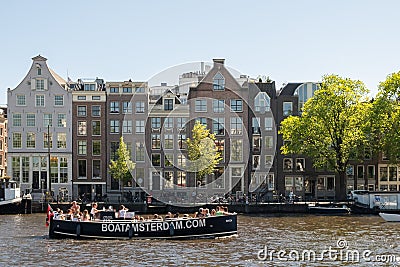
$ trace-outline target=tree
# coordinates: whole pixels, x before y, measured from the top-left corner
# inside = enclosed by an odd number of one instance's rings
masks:
[[[222,159],[221,155],[218,151],[214,141],[215,141],[215,135],[209,132],[209,130],[202,124],[197,120],[192,130],[192,138],[187,138],[187,143],[188,157],[190,161],[188,166],[190,171],[195,173],[195,186],[198,187],[197,180],[202,181],[206,174],[211,174],[214,170],[216,166]]]
[[[374,141],[376,151],[383,151],[392,163],[396,163],[398,161],[400,154],[400,72],[389,74],[385,81],[380,83],[377,98],[373,101],[372,108],[372,112],[370,112],[371,119],[371,136]]]
[[[315,167],[327,167],[335,171],[338,175],[338,179],[336,179],[336,198],[339,200],[346,200],[346,170],[350,159],[360,155],[360,148],[366,146],[367,139],[364,131],[366,123],[366,114],[370,107],[370,103],[366,101],[366,95],[368,91],[363,83],[360,81],[340,77],[336,75],[325,75],[319,87],[314,96],[305,103],[301,116],[291,116],[282,121],[279,133],[283,135],[283,139],[291,142],[286,142],[281,148],[283,154],[302,154],[311,158]]]
[[[116,179],[122,182],[122,196],[123,194],[123,189],[125,182],[126,182],[132,179],[131,172],[135,167],[135,163],[131,161],[130,155],[126,145],[124,142],[123,138],[121,135],[120,140],[119,147],[117,151],[117,157],[116,161],[112,160],[109,166],[109,170],[112,176]]]

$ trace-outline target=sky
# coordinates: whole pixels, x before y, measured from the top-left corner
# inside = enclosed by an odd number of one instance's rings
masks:
[[[97,1],[87,0],[49,1],[16,1],[2,1],[0,9],[0,54],[2,61],[0,76],[0,104],[7,104],[7,88],[15,88],[25,76],[32,63],[31,58],[39,54],[47,58],[49,67],[66,79],[67,75],[72,79],[101,77],[107,81],[120,81],[124,80],[145,81],[166,69],[179,64],[204,61],[211,62],[213,58],[225,58],[226,65],[251,77],[268,76],[276,82],[277,90],[286,82],[320,81],[325,74],[334,74],[363,81],[370,90],[372,96],[376,94],[378,85],[389,74],[400,70],[400,36],[399,32],[400,20],[398,13],[400,1],[341,0],[329,1],[316,0],[244,1],[160,1]]]

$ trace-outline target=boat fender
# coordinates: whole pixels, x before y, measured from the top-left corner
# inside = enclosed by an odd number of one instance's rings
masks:
[[[129,238],[130,240],[133,236],[133,226],[131,222],[130,227],[130,228],[128,232]]]
[[[80,237],[81,231],[81,225],[78,223],[76,227],[76,236],[79,237]]]
[[[173,236],[174,234],[174,227],[173,223],[170,223],[169,228],[170,236]]]

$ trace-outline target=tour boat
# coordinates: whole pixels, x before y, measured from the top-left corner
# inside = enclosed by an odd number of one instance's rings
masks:
[[[400,214],[396,214],[384,213],[379,213],[379,217],[380,215],[385,221],[390,222],[400,222]]]
[[[2,178],[0,181],[0,214],[22,214],[31,213],[31,200],[29,196],[21,196],[20,189],[17,182]]]
[[[321,214],[337,214],[335,215],[342,214],[349,214],[351,210],[350,208],[349,208],[345,205],[344,205],[340,207],[338,206],[309,206],[309,211],[310,213]]]
[[[186,239],[209,238],[217,238],[237,235],[237,214],[235,213],[226,215],[214,216],[199,218],[179,218],[160,220],[148,220],[140,221],[129,219],[116,219],[112,216],[107,216],[102,212],[100,220],[82,221],[63,220],[50,217],[49,230],[49,238],[71,238],[94,239]]]

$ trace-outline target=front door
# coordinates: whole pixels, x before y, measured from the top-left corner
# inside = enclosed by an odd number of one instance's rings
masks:
[[[41,173],[41,177],[42,189],[47,189],[47,173],[46,171],[42,171]]]
[[[39,189],[40,187],[40,182],[39,171],[33,171],[33,176],[32,189]]]

